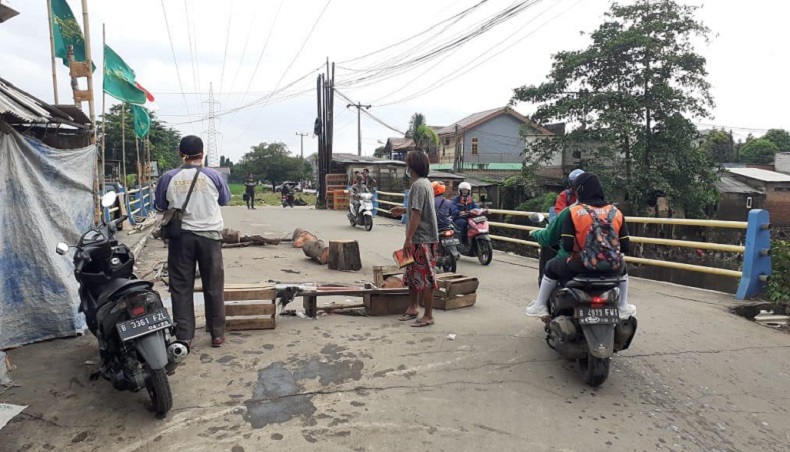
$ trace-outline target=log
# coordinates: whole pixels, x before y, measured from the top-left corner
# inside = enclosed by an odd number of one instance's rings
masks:
[[[322,265],[326,265],[329,260],[329,249],[322,240],[313,240],[303,243],[302,249],[305,255],[309,257],[316,262]]]
[[[280,239],[271,239],[258,234],[242,234],[238,231],[227,228],[222,231],[222,243],[230,246],[225,247],[251,246],[272,245],[279,245],[281,241]]]
[[[358,242],[355,240],[333,240],[329,242],[329,269],[334,270],[346,271],[350,270],[355,271],[359,271],[362,267]]]
[[[388,277],[381,286],[381,288],[404,288],[405,286],[404,282],[399,278],[394,276],[390,277]]]
[[[312,241],[318,241],[317,237],[311,233],[303,229],[297,228],[294,232],[292,238],[292,244],[293,248],[302,248],[305,243]]]

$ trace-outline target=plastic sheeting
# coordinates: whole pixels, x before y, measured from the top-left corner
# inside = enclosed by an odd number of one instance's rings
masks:
[[[51,148],[37,141],[20,135],[0,121],[0,350],[43,340],[74,335],[85,330],[84,316],[78,313],[78,286],[73,275],[73,264],[70,256],[60,256],[55,253],[56,244],[62,241],[73,245],[93,223],[93,180],[96,162],[96,147],[62,150]]]

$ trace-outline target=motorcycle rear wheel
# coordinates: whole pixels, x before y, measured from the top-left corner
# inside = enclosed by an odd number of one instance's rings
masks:
[[[373,221],[371,216],[365,216],[364,222],[366,232],[367,231],[371,231],[373,227]]]
[[[587,358],[579,359],[578,363],[584,382],[592,387],[597,387],[604,383],[608,377],[610,366],[610,358],[596,358],[588,353]]]
[[[159,415],[165,415],[172,407],[173,402],[172,398],[172,394],[168,378],[165,369],[149,369],[149,377],[146,382],[146,388],[153,405],[154,412]]]
[[[442,249],[443,256],[442,257],[442,262],[441,267],[444,272],[455,273],[457,268],[457,262],[455,257],[452,253],[445,249]]]
[[[481,264],[485,266],[489,265],[491,263],[493,255],[493,251],[491,243],[487,241],[482,240],[477,242],[477,256]]]

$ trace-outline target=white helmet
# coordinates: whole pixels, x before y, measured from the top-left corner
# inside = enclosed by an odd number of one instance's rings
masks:
[[[580,175],[584,173],[584,171],[580,169],[574,169],[569,175],[569,180],[571,183],[576,180],[576,178]]]
[[[471,187],[470,183],[466,182],[463,182],[459,184],[459,191],[467,190],[467,191],[471,192]]]

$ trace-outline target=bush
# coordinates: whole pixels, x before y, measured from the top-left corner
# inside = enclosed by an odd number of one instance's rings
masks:
[[[522,203],[514,209],[517,211],[538,212],[547,214],[550,208],[554,206],[558,195],[550,192]]]
[[[772,273],[768,285],[767,295],[770,300],[776,302],[790,301],[790,242],[786,241],[773,241],[771,246],[772,268]]]

